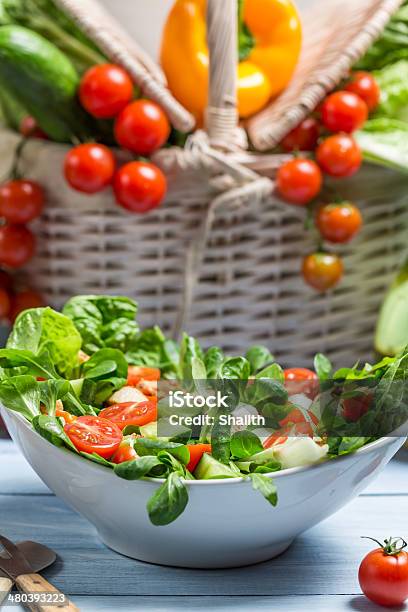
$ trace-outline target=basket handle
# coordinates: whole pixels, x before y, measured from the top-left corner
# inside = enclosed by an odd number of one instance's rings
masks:
[[[237,0],[207,0],[207,40],[209,52],[209,97],[205,120],[207,132],[211,143],[215,146],[224,147],[233,142],[239,120],[237,106],[237,76],[238,54],[238,26],[237,21],[238,7]]]

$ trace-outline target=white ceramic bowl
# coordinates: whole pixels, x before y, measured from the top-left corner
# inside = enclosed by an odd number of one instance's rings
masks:
[[[309,467],[287,469],[273,476],[278,488],[279,502],[275,509],[257,492],[253,491],[251,484],[239,478],[214,481],[188,481],[189,503],[183,514],[173,523],[164,527],[153,526],[149,520],[145,505],[161,481],[151,480],[130,482],[119,478],[108,469],[76,456],[71,452],[55,447],[37,434],[21,416],[2,408],[2,414],[12,436],[33,468],[49,488],[93,524],[106,545],[124,555],[152,563],[186,567],[206,568],[236,567],[270,559],[286,550],[297,536],[338,510],[363,490],[385,466],[402,445],[405,438],[383,438],[364,447],[351,455]]]

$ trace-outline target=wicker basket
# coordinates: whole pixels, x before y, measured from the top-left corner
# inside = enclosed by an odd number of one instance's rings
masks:
[[[40,141],[30,142],[23,154],[22,171],[46,185],[49,203],[36,229],[40,250],[29,271],[31,280],[57,308],[74,293],[117,293],[136,297],[140,305],[140,320],[143,325],[158,323],[176,336],[183,327],[207,344],[215,343],[237,352],[251,343],[266,342],[281,362],[287,365],[307,364],[316,350],[324,351],[337,363],[350,363],[359,358],[370,358],[374,325],[380,302],[406,247],[408,220],[408,179],[393,172],[367,166],[354,178],[341,184],[341,192],[359,203],[365,220],[365,229],[353,245],[343,250],[347,272],[339,289],[320,296],[303,284],[299,272],[301,256],[313,247],[304,229],[304,211],[281,203],[273,194],[273,174],[282,159],[277,155],[246,152],[243,128],[237,128],[235,84],[236,48],[236,0],[208,0],[208,36],[210,55],[210,104],[207,114],[207,133],[197,132],[190,137],[185,150],[173,148],[160,151],[154,159],[168,174],[170,189],[166,203],[158,210],[146,216],[131,216],[113,205],[110,193],[90,197],[71,192],[62,179],[61,166],[66,147]],[[296,77],[284,94],[245,126],[257,151],[270,149],[334,87],[380,32],[401,0],[330,0],[310,11],[304,23],[306,43]],[[190,130],[193,118],[173,100],[158,69],[153,69],[119,28],[92,0],[58,0],[110,57],[126,66],[145,93],[162,104],[178,129]],[[12,151],[17,137],[9,133],[1,137],[0,160]]]

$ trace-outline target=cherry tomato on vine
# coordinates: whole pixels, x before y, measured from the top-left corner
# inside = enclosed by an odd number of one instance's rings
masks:
[[[305,282],[315,289],[322,292],[326,291],[336,286],[340,281],[343,275],[344,268],[341,260],[337,255],[323,252],[316,252],[305,257],[302,266],[302,272]]]
[[[379,544],[379,548],[372,550],[363,560],[360,566],[358,576],[361,589],[367,598],[379,605],[388,607],[397,606],[401,606],[408,598],[408,553],[404,550],[408,544],[401,538],[392,538],[385,540],[383,544],[373,538],[368,538]]]
[[[360,147],[352,137],[346,134],[336,134],[325,139],[318,147],[316,151],[316,158],[319,165],[325,173],[333,177],[338,178],[349,177],[353,175],[360,169],[362,162],[362,155]]]
[[[35,252],[36,242],[35,238],[31,231],[23,225],[7,224],[0,227],[0,263],[11,268],[19,268],[29,261],[33,256]]]
[[[353,204],[349,202],[337,203],[323,205],[317,212],[316,217],[316,225],[324,239],[334,243],[344,243],[348,242],[354,238],[361,228],[363,220],[359,209]]]
[[[90,454],[95,453],[106,459],[110,458],[118,449],[123,438],[121,430],[113,423],[103,418],[87,415],[78,417],[74,423],[65,425],[64,430],[78,451],[86,452]]]
[[[130,402],[115,404],[104,409],[100,412],[100,416],[103,418],[113,422],[122,430],[128,425],[141,426],[154,421],[157,420],[157,403],[153,401],[138,402],[140,403]]]
[[[41,307],[45,305],[45,303],[42,297],[38,292],[28,289],[19,292],[12,297],[11,303],[11,307],[9,315],[9,320],[13,323],[19,314],[24,311],[28,309]]]
[[[9,293],[4,289],[0,287],[0,319],[3,319],[7,317],[10,311],[11,305],[11,301]]]
[[[79,89],[79,97],[82,105],[88,113],[97,118],[102,119],[114,118],[131,100],[133,96],[133,83],[128,73],[119,66],[112,64],[102,64],[91,67],[82,77]]]
[[[26,138],[37,138],[41,139],[48,140],[48,136],[38,125],[34,117],[30,116],[25,116],[21,121],[19,128],[20,134]]]
[[[366,103],[357,95],[349,91],[338,91],[328,96],[323,103],[321,111],[322,122],[327,129],[333,132],[343,132],[350,133],[362,127],[368,117],[368,109]]]
[[[167,182],[165,177],[161,170],[156,166],[150,163],[138,161],[127,163],[116,172],[114,179],[114,190],[116,198],[118,204],[129,211],[139,213],[145,213],[159,206],[162,202],[165,196],[167,188]]]
[[[149,100],[143,99],[135,101],[124,108],[117,118],[115,124],[115,138],[120,146],[131,151],[137,155],[148,156],[165,144],[170,134],[170,124],[167,117],[159,105]]]
[[[283,199],[293,204],[300,205],[306,205],[317,196],[321,189],[322,183],[322,175],[320,169],[316,163],[311,160],[298,158],[300,159],[294,159],[284,163],[278,170],[276,178],[276,183],[277,191]]]
[[[65,177],[70,186],[74,189],[81,192],[89,194],[93,194],[101,191],[111,184],[113,179],[116,167],[116,163],[113,154],[109,148],[100,144],[89,143],[79,145],[70,150],[65,157],[64,168]]]
[[[287,152],[298,151],[310,151],[314,150],[317,144],[320,132],[319,122],[314,117],[309,117],[305,119],[284,138],[281,143],[282,148]]]
[[[370,112],[376,109],[380,101],[381,95],[380,87],[372,74],[368,72],[358,71],[352,75],[351,79],[345,88],[347,90],[359,96],[366,104]]]
[[[18,224],[28,223],[40,215],[43,209],[45,197],[43,189],[37,182],[23,179],[9,181],[0,186],[0,216],[5,218],[8,222]]]
[[[319,390],[319,380],[317,374],[312,370],[305,368],[290,368],[285,370],[284,371],[284,375],[285,385],[289,393],[293,395],[299,393],[303,393],[312,399],[316,396]],[[287,424],[286,422],[279,422],[282,427]]]

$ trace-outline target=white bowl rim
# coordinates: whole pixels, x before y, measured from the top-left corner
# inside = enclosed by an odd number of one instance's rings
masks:
[[[274,479],[295,475],[310,470],[316,470],[329,464],[333,461],[346,461],[358,455],[367,453],[374,449],[391,444],[391,440],[407,438],[404,436],[386,436],[369,443],[349,454],[340,456],[334,459],[304,466],[300,466],[263,474]],[[84,461],[87,461],[88,468],[103,472],[110,475],[109,477],[119,478],[112,469],[87,459],[70,451],[66,448],[53,445],[32,428],[31,424],[20,414],[7,408],[4,404],[1,404],[7,411],[34,434],[58,450],[65,453],[75,461],[80,462],[82,466]],[[191,480],[181,479],[184,484],[191,486],[216,486],[245,483],[250,484],[250,479],[243,477],[232,478],[201,480]],[[142,479],[133,481],[124,479],[128,483],[136,483],[140,481],[155,484],[161,484],[165,482],[164,478],[143,477]]]

